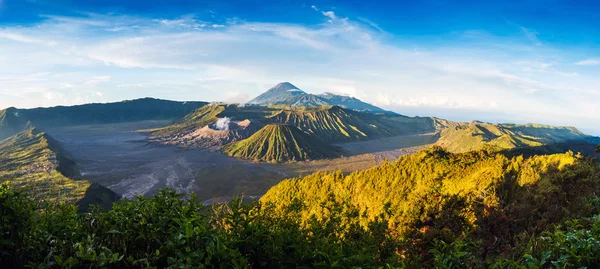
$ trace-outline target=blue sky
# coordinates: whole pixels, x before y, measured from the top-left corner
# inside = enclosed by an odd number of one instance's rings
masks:
[[[384,108],[408,115],[433,116],[461,121],[480,120],[495,122],[532,122],[559,125],[572,125],[594,134],[600,134],[600,40],[599,5],[592,1],[392,1],[192,1],[188,0],[152,1],[0,0],[0,107],[32,107],[115,101],[148,96],[167,99],[245,102],[281,81],[289,81],[307,92],[318,93],[327,91],[351,95]]]

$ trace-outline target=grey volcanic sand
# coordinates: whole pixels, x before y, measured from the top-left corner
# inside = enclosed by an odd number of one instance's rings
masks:
[[[169,187],[183,193],[195,192],[203,199],[227,195],[241,194],[256,195],[264,194],[268,188],[282,179],[289,177],[279,165],[245,162],[208,149],[186,149],[148,144],[145,140],[147,134],[134,132],[134,130],[163,126],[167,123],[158,120],[132,123],[81,126],[58,128],[43,130],[61,143],[63,148],[77,162],[83,178],[103,185],[129,199],[139,195],[151,196],[160,188]]]
[[[393,160],[402,155],[414,152],[435,141],[435,136],[430,134],[419,136],[403,136],[367,141],[337,144],[346,150],[349,156],[328,160],[309,161],[287,164],[254,163],[233,158],[213,150],[192,148],[186,149],[170,146],[163,146],[147,143],[146,134],[135,131],[168,125],[169,121],[145,121],[140,122],[53,128],[43,130],[61,143],[64,150],[77,162],[83,178],[107,187],[126,198],[131,199],[139,195],[152,196],[158,189],[168,187],[182,193],[196,192],[200,199],[221,198],[227,199],[234,195],[259,196],[283,179],[308,174],[320,170],[349,172],[369,168],[380,163],[386,158]]]

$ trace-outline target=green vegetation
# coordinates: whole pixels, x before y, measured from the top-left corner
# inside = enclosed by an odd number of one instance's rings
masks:
[[[247,107],[235,105],[217,104],[210,104],[197,109],[186,115],[182,118],[178,120],[173,124],[157,130],[153,132],[152,136],[166,136],[179,135],[183,133],[195,130],[214,123],[220,118],[228,117],[234,120],[242,120],[246,119],[257,120],[259,121],[272,114],[276,110],[274,109],[259,107]]]
[[[326,106],[324,107],[313,107],[309,108],[305,107],[281,110],[267,118],[269,122],[273,123],[294,125],[304,132],[315,135],[325,141],[332,142],[364,140],[381,137],[402,135],[423,132],[423,129],[416,129],[410,128],[389,120],[389,117],[348,110],[342,108],[337,106]],[[422,118],[412,118],[397,116],[407,121],[418,121]],[[433,128],[429,127],[432,132]]]
[[[8,108],[0,111],[0,140],[4,139],[13,135],[25,129],[28,123],[24,118],[19,116],[18,110],[14,108]]]
[[[15,191],[7,184],[0,185],[0,264],[5,268],[37,267],[103,268],[396,268],[597,268],[600,264],[600,202],[597,195],[600,184],[600,167],[595,161],[570,153],[528,157],[509,157],[489,151],[453,154],[436,146],[411,156],[402,157],[398,161],[348,175],[319,173],[300,179],[287,180],[273,188],[256,204],[244,204],[239,200],[211,207],[203,207],[193,195],[187,200],[169,190],[162,190],[154,197],[117,202],[110,211],[98,209],[80,215],[74,205],[46,204],[42,210],[22,192]]]
[[[522,236],[535,235],[569,219],[588,217],[599,212],[597,193],[600,181],[600,168],[593,160],[569,153],[526,158],[519,156],[510,158],[492,151],[482,151],[454,154],[437,147],[429,149],[371,169],[346,175],[339,173],[318,173],[303,178],[286,180],[275,186],[261,198],[261,202],[273,205],[283,213],[287,207],[298,204],[302,207],[302,220],[307,221],[313,218],[326,219],[329,213],[321,208],[331,203],[346,203],[362,212],[356,216],[364,227],[382,215],[389,216],[388,228],[395,234],[418,245],[417,249],[428,249],[436,247],[435,240],[442,240],[447,243],[461,240],[475,243],[479,252],[470,254],[479,259],[507,255],[511,249],[521,244]],[[415,246],[411,244],[410,248],[402,249],[402,253],[411,253]]]
[[[314,137],[307,135],[294,126],[289,125],[269,124],[247,139],[223,146],[222,150],[228,155],[240,158],[258,161],[275,162],[289,162],[316,159],[339,157],[341,153],[340,149],[329,145]]]
[[[494,124],[478,122],[467,123],[451,124],[448,127],[441,131],[440,138],[437,144],[447,148],[453,152],[464,152],[483,149],[488,146],[497,147],[501,149],[510,149],[526,147],[536,147],[579,140],[584,141],[590,137],[573,127],[557,127],[535,124],[527,124],[523,125],[513,124]]]
[[[62,106],[46,108],[22,109],[10,108],[0,111],[0,140],[26,129],[27,122],[30,122],[38,128],[54,127],[59,126],[116,123],[149,120],[169,120],[179,118],[206,104],[205,102],[180,102],[148,98],[129,100],[115,103],[97,104],[89,104],[66,107]]]
[[[101,186],[93,184],[85,180],[77,180],[71,179],[78,175],[74,162],[62,153],[57,142],[46,134],[30,128],[0,142],[0,182],[6,181],[15,188],[25,190],[34,200],[52,203],[60,202],[75,203],[80,203],[82,209],[86,209],[90,203],[103,205],[108,207],[114,201],[121,198],[111,191]]]
[[[179,120],[174,124],[158,130],[153,134],[154,136],[177,135],[197,129],[216,122],[218,118],[228,117],[234,120],[243,120],[248,119],[259,124],[286,124],[295,126],[306,133],[313,134],[326,141],[351,141],[390,136],[431,132],[436,130],[435,124],[439,121],[429,118],[413,118],[401,116],[378,115],[348,110],[337,106],[330,106],[310,107],[304,106],[274,105],[270,107],[226,105],[213,104],[198,109]]]

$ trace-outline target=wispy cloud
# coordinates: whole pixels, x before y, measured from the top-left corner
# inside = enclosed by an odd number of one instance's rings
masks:
[[[323,14],[323,15],[330,18],[331,20],[335,20],[337,18],[334,12],[332,11],[325,11],[321,13]]]
[[[521,26],[520,28],[523,33],[533,44],[537,46],[541,46],[542,44],[541,42],[538,38],[539,33],[534,30],[526,28]]]
[[[600,59],[584,59],[586,60],[582,60],[575,63],[576,65],[585,66],[593,66],[600,65]]]
[[[600,121],[600,115],[593,113],[600,97],[597,78],[581,72],[572,63],[578,61],[565,50],[542,45],[537,32],[524,28],[515,28],[514,36],[499,36],[480,30],[430,40],[434,46],[416,41],[397,43],[375,23],[365,19],[354,19],[312,6],[314,10],[324,16],[321,23],[308,26],[299,24],[252,22],[236,19],[216,19],[212,21],[200,21],[193,14],[169,19],[112,15],[86,14],[78,17],[46,16],[46,21],[32,27],[6,27],[0,30],[0,99],[0,107],[16,105],[25,107],[70,104],[87,101],[113,101],[147,96],[183,100],[219,100],[242,101],[258,94],[279,81],[291,81],[308,92],[318,93],[329,91],[348,94],[402,113],[409,110],[412,114],[427,115],[438,109],[451,110],[473,118],[472,109],[495,115],[511,110],[516,120],[522,114],[542,123],[563,124],[586,114]],[[597,59],[588,59],[576,63],[580,65],[598,64]]]

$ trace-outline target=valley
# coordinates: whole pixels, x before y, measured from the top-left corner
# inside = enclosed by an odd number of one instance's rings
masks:
[[[152,129],[168,125],[170,121],[161,120],[126,123],[87,125],[49,128],[44,131],[61,143],[63,148],[77,164],[83,178],[107,187],[128,200],[140,195],[149,197],[156,193],[157,189],[168,187],[183,193],[195,192],[203,200],[219,197],[227,197],[240,194],[255,196],[263,195],[268,189],[284,179],[309,174],[316,171],[341,171],[345,173],[368,168],[380,163],[387,159],[394,160],[400,156],[416,151],[435,141],[433,134],[400,136],[364,141],[335,144],[346,151],[346,156],[338,158],[290,163],[261,163],[242,160],[227,156],[213,148],[185,148],[173,146],[165,146],[147,142],[147,134],[137,130]]]

